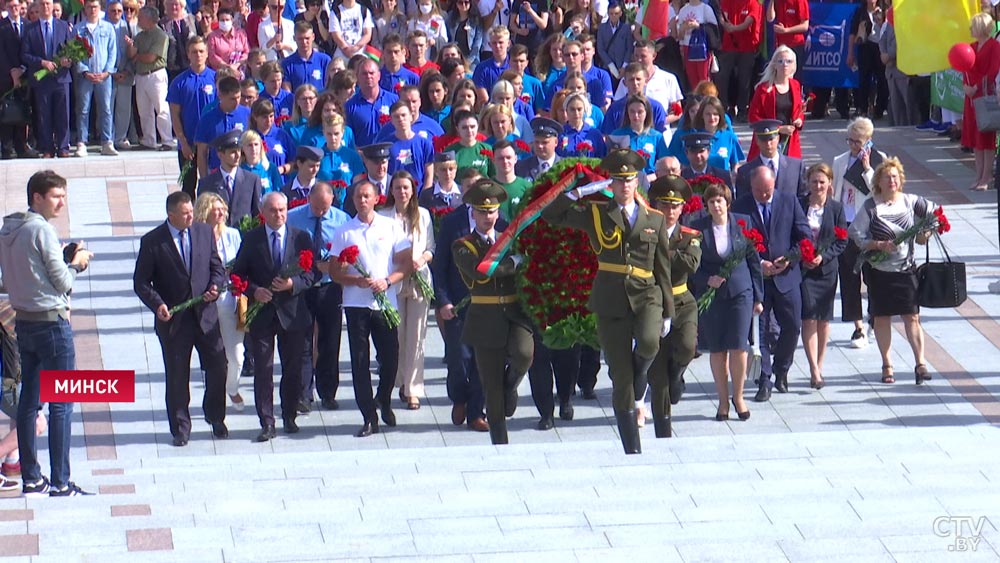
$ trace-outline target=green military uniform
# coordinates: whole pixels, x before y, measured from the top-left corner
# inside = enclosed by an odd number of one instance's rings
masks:
[[[668,252],[669,242],[663,214],[635,200],[634,225],[626,225],[623,209],[616,201],[587,203],[577,206],[571,197],[563,194],[543,214],[549,222],[585,231],[598,258],[599,267],[592,289],[588,307],[597,317],[598,337],[608,365],[613,384],[613,404],[625,453],[641,453],[635,410],[635,387],[638,381],[644,390],[646,373],[658,350],[663,320],[672,317],[674,308]],[[634,180],[646,163],[641,156],[631,150],[613,150],[601,163],[602,168],[611,172],[613,183]]]
[[[531,322],[522,310],[516,294],[515,273],[519,259],[514,257],[505,258],[490,277],[481,273],[476,269],[494,241],[488,241],[484,234],[475,231],[455,241],[452,248],[455,263],[470,291],[470,303],[466,315],[462,337],[463,341],[473,347],[477,366],[485,397],[492,444],[507,444],[506,418],[513,415],[517,404],[517,388],[532,362],[533,348]],[[506,198],[506,193],[500,185],[490,179],[480,179],[463,197],[463,201],[475,209],[485,211],[495,211]]]
[[[649,371],[651,394],[652,414],[657,437],[671,437],[671,405],[679,401],[682,390],[682,374],[695,355],[697,343],[698,312],[696,300],[687,286],[687,278],[696,272],[701,260],[701,233],[678,223],[669,238],[669,252],[674,310],[671,332],[661,340],[659,351]],[[656,179],[650,187],[648,194],[651,203],[667,203],[673,205],[683,205],[692,195],[692,191],[686,180],[675,175]]]

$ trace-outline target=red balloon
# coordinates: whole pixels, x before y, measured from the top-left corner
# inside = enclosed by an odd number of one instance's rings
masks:
[[[963,73],[972,70],[976,59],[976,55],[975,51],[970,44],[964,43],[956,43],[950,50],[948,54],[949,63],[955,70]]]

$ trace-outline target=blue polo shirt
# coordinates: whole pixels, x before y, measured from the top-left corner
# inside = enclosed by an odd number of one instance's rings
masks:
[[[440,110],[429,110],[425,108],[421,108],[421,114],[426,116],[440,125],[451,115],[451,106],[449,105],[444,107]]]
[[[284,165],[294,159],[294,154],[297,147],[288,133],[280,127],[272,126],[267,134],[262,134],[262,138],[267,146],[267,157],[271,163],[279,167]]]
[[[604,108],[607,100],[613,98],[613,88],[610,74],[605,70],[594,65],[587,71],[583,73],[588,86],[588,93],[590,94],[591,102],[599,107]]]
[[[210,145],[212,141],[220,135],[235,129],[244,131],[248,128],[250,117],[250,109],[239,104],[233,112],[225,113],[217,106],[213,108],[204,115],[198,123],[194,140],[198,143],[205,143]],[[209,171],[220,166],[220,162],[215,149],[209,146],[208,156],[209,154],[208,167]]]
[[[320,233],[322,237],[321,247],[321,256],[314,257],[317,261],[329,258],[326,243],[332,241],[336,230],[350,220],[350,216],[336,207],[332,207],[321,217],[320,226]],[[287,224],[305,232],[312,238],[315,230],[315,216],[309,204],[298,207],[287,212]],[[322,284],[332,281],[327,273],[318,282]]]
[[[325,90],[326,75],[331,59],[327,54],[314,49],[309,60],[303,60],[297,51],[286,57],[282,62],[284,80],[292,84],[292,93],[301,85],[307,83],[311,84],[321,92]]]
[[[240,168],[257,175],[261,181],[261,196],[274,191],[281,192],[284,180],[283,180],[275,164],[270,162],[268,167],[265,171],[263,164],[263,160],[255,165],[251,166],[245,162],[240,165]]]
[[[380,88],[391,92],[398,93],[397,84],[410,85],[415,86],[419,85],[420,78],[417,74],[402,66],[397,72],[390,72],[384,65],[381,70],[381,77],[379,83]]]
[[[599,126],[602,131],[606,134],[610,134],[614,130],[627,125],[623,125],[623,120],[626,116],[626,103],[628,96],[613,101],[603,119],[603,126]],[[652,112],[653,128],[661,132],[665,131],[667,126],[666,121],[666,112],[662,105],[658,101],[648,98]]]
[[[523,86],[522,96],[528,96],[528,102],[536,113],[544,107],[545,95],[545,90],[540,80],[532,75],[525,73],[522,78]]]
[[[491,57],[480,62],[476,67],[474,71],[472,80],[476,86],[486,89],[489,94],[502,73],[509,69],[509,57],[499,67]]]
[[[533,106],[525,102],[521,99],[516,99],[514,102],[514,110],[517,114],[522,116],[530,122],[535,116],[535,114]]]
[[[326,142],[321,125],[314,127],[306,127],[300,133],[298,142],[295,143],[296,147],[304,145],[325,148]],[[351,148],[356,148],[355,140],[353,130],[349,127],[345,126],[342,141],[343,146]]]
[[[216,100],[215,79],[215,71],[207,67],[201,74],[195,74],[190,68],[177,76],[169,86],[166,101],[171,104],[178,104],[181,109],[181,118],[184,137],[193,145],[202,110]]]
[[[389,116],[390,107],[399,99],[395,93],[380,88],[378,95],[373,102],[369,102],[360,92],[351,97],[345,104],[346,122],[353,129],[357,146],[364,147],[373,143],[378,132],[385,123],[380,123],[380,116]]]
[[[581,130],[576,130],[567,124],[559,138],[557,146],[557,154],[563,158],[570,157],[578,157],[603,158],[607,153],[607,149],[603,136],[598,129],[589,126],[584,124]],[[577,150],[577,145],[588,140],[594,149],[586,153]]]
[[[613,144],[622,145],[624,140],[628,138],[628,147],[634,151],[645,153],[646,165],[644,170],[647,174],[655,172],[655,161],[668,155],[667,146],[661,132],[651,129],[640,135],[630,128],[619,128],[609,134],[608,138]]]
[[[350,187],[355,176],[365,172],[365,167],[360,157],[355,149],[343,145],[335,152],[324,146],[324,155],[320,163],[320,169],[316,178],[321,181],[332,182],[341,180]],[[333,205],[342,209],[346,195],[346,189],[338,188],[334,190],[334,200]]]
[[[433,162],[434,149],[431,141],[418,135],[414,135],[411,139],[401,140],[395,137],[390,148],[390,154],[387,172],[391,175],[400,170],[407,170],[416,180],[416,186],[418,193],[424,184],[425,172],[425,166]]]
[[[294,94],[280,87],[277,95],[271,96],[267,91],[262,89],[259,95],[259,99],[267,99],[271,101],[274,108],[275,117],[286,116],[291,117],[293,109],[292,105],[294,101]]]
[[[411,127],[416,134],[421,137],[433,142],[433,138],[444,134],[443,128],[433,119],[421,113]],[[376,143],[388,142],[391,143],[396,140],[395,133],[396,132],[394,124],[390,121],[380,129],[375,138]]]

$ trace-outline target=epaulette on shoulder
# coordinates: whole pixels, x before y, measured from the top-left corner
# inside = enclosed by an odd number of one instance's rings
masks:
[[[646,207],[646,208],[649,212],[663,216],[664,214],[660,211],[659,210],[652,207]]]
[[[693,236],[701,236],[701,231],[682,225],[681,226],[681,233]]]

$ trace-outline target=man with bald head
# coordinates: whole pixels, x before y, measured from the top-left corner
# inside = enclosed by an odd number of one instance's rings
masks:
[[[300,431],[295,421],[296,409],[301,393],[301,375],[305,335],[312,323],[304,297],[306,292],[319,277],[315,267],[288,277],[287,271],[294,270],[301,252],[313,250],[310,235],[286,223],[288,213],[286,196],[279,192],[270,192],[264,196],[260,209],[265,223],[246,234],[236,257],[232,272],[248,282],[246,293],[253,303],[263,303],[264,307],[249,326],[252,353],[254,361],[254,391],[256,407],[262,430],[256,441],[265,442],[276,437],[273,403],[273,360],[276,337],[282,370],[280,396],[284,431],[290,434]]]
[[[775,190],[776,175],[769,167],[759,166],[751,172],[749,193],[742,194],[734,203],[732,211],[750,216],[756,229],[763,235],[766,250],[760,254],[762,271],[765,277],[764,300],[760,338],[762,358],[762,372],[758,382],[759,388],[754,400],[760,402],[769,400],[772,386],[771,374],[775,376],[773,387],[783,394],[788,391],[787,378],[801,327],[801,273],[798,260],[787,261],[784,257],[797,248],[800,241],[811,237],[811,231],[804,212],[794,196]]]
[[[656,178],[671,176],[680,176],[682,167],[680,162],[675,156],[665,156],[656,161],[655,166],[655,172]]]

